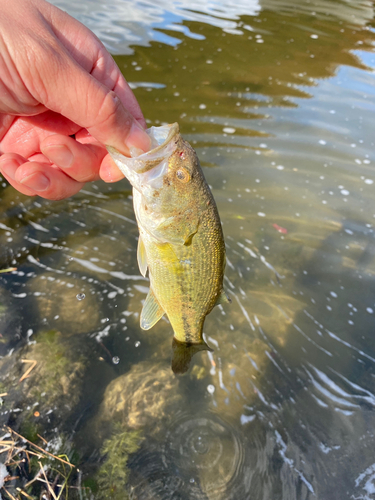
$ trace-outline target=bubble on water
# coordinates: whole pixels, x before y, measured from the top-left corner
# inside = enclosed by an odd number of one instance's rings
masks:
[[[365,179],[365,181],[364,182],[369,185],[373,184],[374,181],[371,179]]]
[[[370,314],[374,314],[372,313],[374,312],[372,308],[368,307],[367,309],[366,307],[366,311]]]
[[[134,345],[135,345],[136,348],[140,346],[141,344],[141,342],[140,341],[136,341]]]
[[[262,212],[258,212],[257,215],[261,217],[265,217],[266,215],[266,214]]]
[[[310,38],[314,39],[318,39],[318,35],[316,34],[312,34],[311,33]]]
[[[120,360],[121,359],[117,356],[114,356],[112,359],[113,364],[117,365],[118,363],[119,365]]]
[[[319,140],[318,142],[320,143],[318,144],[325,145],[328,143],[324,140]]]
[[[207,387],[207,391],[211,394],[213,394],[215,392],[215,388],[214,385],[210,384]]]
[[[284,170],[285,167],[281,165],[277,165],[279,166],[275,167],[279,170]]]
[[[340,191],[342,195],[349,195],[350,193],[348,190],[344,189],[343,189]]]
[[[80,301],[84,300],[86,296],[85,295],[84,293],[80,293],[76,295],[77,300]]]
[[[236,129],[232,127],[224,127],[223,130],[224,133],[230,134],[234,134],[236,131]]]
[[[199,107],[199,109],[206,109],[206,104],[200,104]]]

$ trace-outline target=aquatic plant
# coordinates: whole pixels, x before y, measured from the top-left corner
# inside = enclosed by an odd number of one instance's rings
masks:
[[[7,391],[13,389],[17,392],[21,390],[24,398],[29,405],[38,402],[40,414],[44,413],[52,409],[66,415],[70,408],[79,400],[80,394],[79,386],[85,367],[85,361],[78,349],[72,349],[72,344],[68,343],[60,332],[55,330],[50,330],[36,334],[37,342],[27,346],[21,360],[25,367],[21,378],[19,378],[19,363],[13,369],[9,367],[10,372],[5,377],[2,382]]]
[[[138,450],[143,439],[141,431],[133,431],[125,430],[120,423],[116,423],[111,437],[105,440],[101,452],[105,456],[105,460],[98,473],[98,485],[100,489],[98,499],[110,498],[114,500],[127,500],[128,496],[126,492],[126,488],[129,472],[127,465],[130,453],[134,453]]]

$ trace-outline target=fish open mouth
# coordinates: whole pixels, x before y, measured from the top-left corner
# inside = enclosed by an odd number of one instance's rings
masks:
[[[141,174],[149,171],[166,159],[169,158],[176,148],[176,142],[174,139],[179,133],[179,126],[177,122],[172,124],[156,127],[151,127],[145,131],[149,136],[151,140],[151,145],[152,149],[148,152],[137,155],[137,151],[133,151],[134,156],[130,158],[123,155],[121,153],[111,146],[107,146],[108,151],[118,167],[127,178],[131,181],[129,177],[129,171]]]

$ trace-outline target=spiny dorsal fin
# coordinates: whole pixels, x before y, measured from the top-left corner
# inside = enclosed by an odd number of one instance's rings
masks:
[[[150,289],[142,309],[140,321],[140,325],[142,329],[147,330],[153,327],[161,318],[165,312],[159,304],[152,290]]]
[[[219,305],[220,304],[226,304],[231,303],[231,299],[229,297],[225,292],[226,291],[222,290],[216,301],[215,306]]]
[[[147,266],[148,268],[146,252],[145,248],[141,235],[139,235],[137,251],[137,257],[138,265],[141,273],[145,278],[147,271]]]

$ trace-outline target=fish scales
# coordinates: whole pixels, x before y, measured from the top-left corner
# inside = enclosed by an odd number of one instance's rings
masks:
[[[140,234],[138,246],[138,261],[141,272],[145,276],[147,268],[150,280],[150,292],[146,299],[141,316],[141,327],[148,330],[166,313],[178,341],[197,344],[202,343],[202,330],[205,317],[217,303],[228,301],[223,289],[223,277],[225,265],[225,247],[220,219],[213,196],[205,179],[196,154],[192,147],[180,136],[177,124],[164,127],[164,133],[159,132],[163,127],[153,128],[152,133],[160,139],[156,147],[149,152],[132,159],[124,157],[112,148],[108,148],[113,159],[133,185],[133,203]]]
[[[161,306],[166,312],[173,328],[176,339],[185,342],[200,342],[205,317],[213,308],[222,289],[223,268],[224,254],[223,250],[221,225],[211,222],[216,219],[212,216],[212,205],[208,211],[202,215],[201,227],[194,236],[190,245],[186,246],[166,244],[156,244],[151,240],[148,244],[146,235],[144,240],[149,267],[150,285]]]

